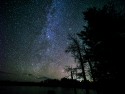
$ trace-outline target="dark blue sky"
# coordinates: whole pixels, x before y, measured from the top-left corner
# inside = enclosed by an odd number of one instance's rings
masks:
[[[85,24],[82,12],[86,10],[89,7],[94,7],[92,6],[100,7],[102,6],[110,0],[8,0],[10,1],[6,0],[4,1],[0,1],[0,75],[0,79],[7,80],[11,80],[32,81],[38,81],[42,80],[38,78],[44,77],[55,78],[59,78],[63,77],[67,75],[64,71],[64,67],[69,65],[71,66],[75,66],[74,60],[71,56],[70,54],[65,54],[65,50],[68,45],[69,41],[67,39],[67,35],[70,33],[75,33],[80,32]],[[120,1],[123,1],[121,0],[112,0],[114,1],[118,1],[117,5],[121,5]]]

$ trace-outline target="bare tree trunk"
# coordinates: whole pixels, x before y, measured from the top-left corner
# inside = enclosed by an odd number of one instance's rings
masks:
[[[89,59],[88,61],[90,68],[91,73],[93,81],[94,83],[95,81],[95,79],[93,71],[92,65]]]
[[[81,52],[79,46],[78,49],[79,54],[80,58],[80,61],[82,69],[82,73],[83,75],[85,87],[86,94],[89,94],[89,91],[87,81],[85,73],[84,62],[82,58]]]
[[[86,94],[89,94],[89,91],[87,81],[85,73],[84,69],[85,71],[83,63],[81,61],[82,72],[84,80],[85,88]]]
[[[81,68],[82,68],[82,75],[84,79],[84,86],[86,87],[84,88],[86,92],[86,94],[89,94],[89,90],[88,89],[87,79],[86,80],[85,69],[84,69],[84,64],[85,63],[82,56],[82,49],[80,48],[80,44],[78,40],[74,38],[71,35],[70,38],[73,41],[74,44],[73,45],[76,45],[72,48],[72,44],[70,49],[74,49],[75,46],[75,50],[77,52],[78,56],[77,58],[79,61],[81,65]],[[71,52],[74,52],[74,50],[71,50]],[[70,50],[69,50],[70,51]]]
[[[73,68],[71,68],[71,78],[73,81]],[[78,94],[77,93],[75,85],[73,89],[74,90],[74,94]]]

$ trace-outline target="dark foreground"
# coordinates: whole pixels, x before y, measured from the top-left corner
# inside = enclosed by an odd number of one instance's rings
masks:
[[[78,83],[76,84],[77,83],[72,83],[72,85],[71,87],[71,83],[67,82],[67,85],[63,83],[62,84],[57,82],[55,81],[50,81],[50,79],[48,83],[48,81],[43,83],[35,82],[15,82],[7,81],[3,82],[5,81],[0,82],[0,94],[85,94],[85,89],[81,88],[77,86],[78,84]],[[89,90],[90,94],[96,94],[96,92],[92,89]],[[74,85],[76,86],[74,87],[73,87]],[[60,84],[60,86],[58,85]]]
[[[69,88],[55,87],[46,87],[32,86],[4,86],[0,87],[0,94],[75,94],[75,93],[73,88]],[[77,94],[86,94],[84,93],[85,91],[81,89],[77,89],[76,88]],[[90,94],[96,94],[95,91],[91,90],[90,89]]]

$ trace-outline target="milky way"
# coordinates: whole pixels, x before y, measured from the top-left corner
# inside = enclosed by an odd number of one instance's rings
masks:
[[[42,80],[42,77],[54,78],[59,79],[66,76],[68,74],[64,72],[64,67],[67,66],[75,66],[75,64],[74,60],[71,56],[70,54],[65,54],[65,50],[69,43],[67,39],[67,35],[71,33],[76,33],[81,31],[86,23],[83,20],[83,16],[82,12],[88,8],[89,7],[95,6],[99,7],[105,4],[105,3],[110,0],[105,0],[102,2],[97,1],[99,0],[12,0],[8,1],[4,0],[6,1],[0,1],[1,6],[0,7],[0,76],[0,80],[9,80],[30,81],[38,81]]]

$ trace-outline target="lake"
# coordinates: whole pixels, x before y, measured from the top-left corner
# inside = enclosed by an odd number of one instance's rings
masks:
[[[0,86],[0,94],[75,94],[74,91],[74,89],[72,88],[68,88],[54,87],[46,87],[32,86]],[[77,89],[76,92],[77,90],[77,94],[86,94],[84,92],[86,91],[82,89]],[[97,93],[93,90],[88,91],[91,93],[89,94],[95,94]]]

